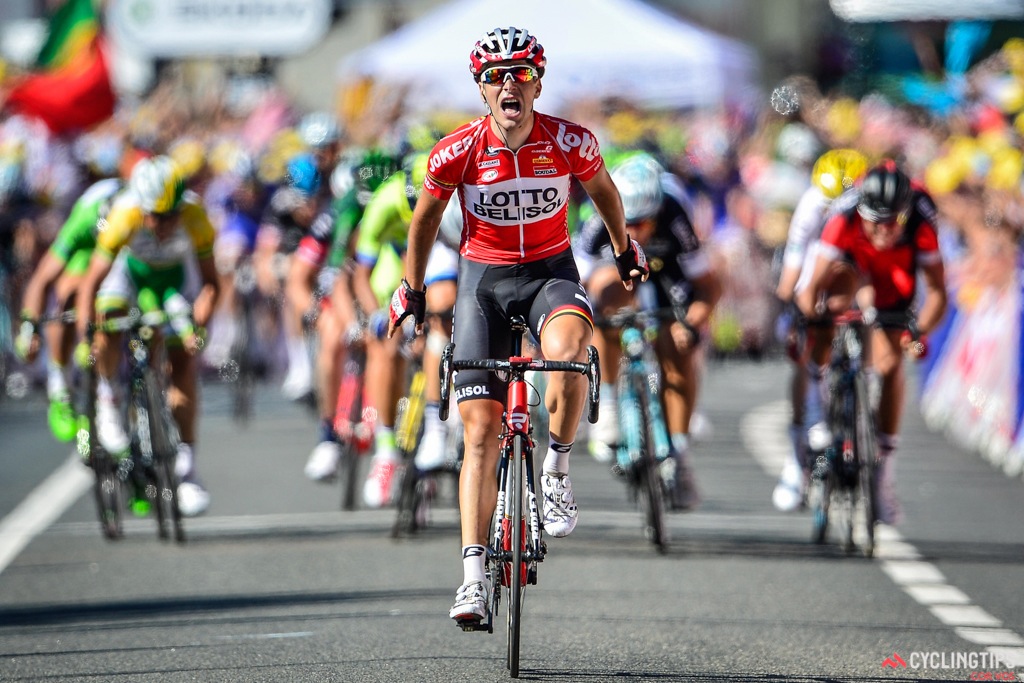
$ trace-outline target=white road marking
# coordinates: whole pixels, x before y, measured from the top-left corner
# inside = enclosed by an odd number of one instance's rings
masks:
[[[1024,644],[1024,638],[1012,630],[1002,628],[1002,622],[979,606],[973,605],[968,595],[950,584],[935,565],[920,560],[921,554],[892,527],[880,524],[876,530],[876,556],[884,572],[915,601],[926,607],[944,624],[955,627],[954,632],[963,639],[981,646],[1010,666],[1024,667],[1024,647],[1012,647]],[[788,401],[782,400],[760,406],[744,416],[740,426],[743,443],[754,458],[773,479],[778,476],[791,448],[787,431],[791,413]]]
[[[91,471],[84,466],[78,456],[74,455],[37,487],[10,513],[0,521],[0,573],[8,566],[36,535],[42,532],[61,516],[91,485],[93,480]]]

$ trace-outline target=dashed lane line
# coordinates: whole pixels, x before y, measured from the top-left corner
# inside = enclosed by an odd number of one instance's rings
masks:
[[[913,599],[926,608],[942,623],[951,627],[958,636],[987,650],[1009,666],[1024,667],[1024,639],[1017,633],[1004,627],[1002,621],[971,601],[968,595],[948,582],[938,567],[921,559],[921,553],[892,527],[880,524],[876,531],[876,557],[884,573]],[[788,456],[789,443],[788,428],[791,413],[788,401],[782,400],[763,405],[749,412],[741,421],[741,436],[748,451],[771,478],[777,477]]]

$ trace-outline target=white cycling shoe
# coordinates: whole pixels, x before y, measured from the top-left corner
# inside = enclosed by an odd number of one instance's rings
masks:
[[[447,459],[448,435],[445,429],[427,429],[424,434],[418,446],[414,461],[416,467],[419,471],[424,472],[435,470],[443,466]]]
[[[124,427],[118,406],[111,401],[97,400],[96,405],[96,436],[101,446],[110,454],[120,454],[125,452],[129,449],[130,441]]]
[[[177,491],[179,509],[183,517],[194,517],[203,513],[208,509],[210,502],[210,495],[202,486],[194,482],[183,482],[179,484]]]
[[[339,443],[331,441],[323,441],[314,448],[305,466],[304,471],[306,477],[314,481],[331,481],[336,476],[341,455],[341,447]]]
[[[616,407],[612,406],[603,406],[596,423],[590,427],[588,443],[588,449],[592,457],[600,463],[609,463],[616,457],[616,448],[621,438],[618,417]]]
[[[467,621],[486,620],[489,613],[489,587],[485,581],[473,581],[460,586],[457,591],[455,603],[449,611],[450,618],[457,621]]]
[[[554,537],[564,537],[570,534],[574,529],[578,520],[578,508],[574,498],[571,482],[568,475],[544,472],[541,477],[541,487],[543,495],[543,522],[545,532]]]

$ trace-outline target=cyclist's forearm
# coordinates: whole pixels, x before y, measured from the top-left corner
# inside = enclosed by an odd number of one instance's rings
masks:
[[[939,289],[929,290],[926,294],[922,305],[917,317],[917,325],[920,332],[924,334],[930,333],[938,326],[945,314],[947,303],[947,295],[944,289],[940,288]]]
[[[371,285],[372,266],[361,264],[357,264],[353,275],[352,286],[354,297],[362,310],[366,315],[370,315],[380,307]]]
[[[46,298],[46,293],[63,270],[64,264],[47,251],[26,286],[22,302],[22,313],[33,320],[37,320],[42,316]]]

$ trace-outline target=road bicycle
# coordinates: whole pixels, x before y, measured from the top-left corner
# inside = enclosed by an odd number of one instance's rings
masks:
[[[665,486],[660,467],[671,454],[671,443],[661,404],[661,371],[653,346],[659,332],[659,321],[676,318],[671,308],[651,311],[627,308],[596,322],[599,327],[620,329],[621,367],[617,382],[618,410],[621,439],[612,471],[626,480],[633,502],[638,504],[643,514],[645,537],[662,553],[667,551],[670,540],[666,522]]]
[[[812,511],[812,540],[819,544],[827,542],[829,524],[838,516],[842,535],[841,544],[846,552],[853,552],[859,525],[862,539],[861,550],[869,558],[874,554],[874,531],[877,520],[875,475],[878,453],[875,428],[875,419],[870,400],[864,350],[874,318],[874,312],[866,314],[859,310],[852,310],[834,318],[835,332],[827,375],[829,398],[826,419],[830,438],[824,443],[812,444],[813,456],[808,494],[809,507]]]
[[[360,338],[349,342],[342,373],[333,426],[341,444],[339,464],[342,491],[341,506],[343,510],[355,510],[359,477],[359,463],[370,450],[373,442],[374,425],[377,419],[377,412],[368,399],[364,379],[366,364],[366,352],[364,343]]]
[[[256,382],[259,375],[258,368],[259,363],[256,351],[256,322],[255,315],[258,293],[255,273],[250,259],[247,258],[236,268],[234,278],[237,306],[235,325],[235,335],[229,353],[228,360],[220,371],[223,378],[233,383],[233,393],[232,416],[235,421],[243,425],[247,424],[253,413],[253,395]]]
[[[175,466],[180,438],[177,426],[166,401],[162,354],[152,357],[156,348],[153,343],[160,331],[171,320],[166,312],[159,309],[143,311],[133,307],[126,315],[90,325],[89,344],[96,330],[108,333],[126,333],[129,396],[126,405],[130,445],[128,454],[108,454],[98,444],[95,432],[95,371],[90,366],[84,386],[87,434],[79,433],[79,444],[87,449],[87,457],[97,476],[96,497],[104,535],[110,538],[120,537],[122,515],[126,490],[136,490],[143,498],[143,509],[154,510],[159,538],[183,543],[186,539],[177,493],[178,481]],[[96,360],[90,356],[87,365],[93,366]]]
[[[461,420],[456,420],[449,430],[445,448],[446,458],[440,467],[427,471],[417,468],[415,459],[424,430],[425,389],[426,385],[425,369],[417,368],[413,374],[408,395],[400,400],[396,425],[396,442],[401,452],[404,465],[396,503],[397,514],[392,530],[392,538],[414,534],[428,525],[432,506],[437,498],[443,476],[454,476],[457,482],[461,466],[462,437]]]
[[[510,321],[513,353],[506,359],[454,360],[455,345],[449,342],[442,355],[440,416],[443,421],[448,417],[452,371],[478,369],[494,372],[505,381],[507,388],[500,440],[500,452],[497,472],[498,492],[486,557],[486,574],[491,590],[491,603],[487,619],[459,621],[459,626],[466,631],[486,631],[493,634],[493,618],[499,610],[503,588],[508,590],[506,665],[513,679],[519,676],[522,609],[526,585],[537,583],[538,564],[544,560],[546,551],[536,489],[533,456],[535,446],[530,410],[530,387],[526,379],[527,372],[571,372],[585,375],[589,382],[589,423],[595,423],[598,417],[600,376],[597,349],[589,346],[587,362],[550,361],[522,356],[523,338],[528,328],[522,316],[513,316]]]

